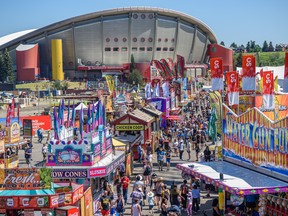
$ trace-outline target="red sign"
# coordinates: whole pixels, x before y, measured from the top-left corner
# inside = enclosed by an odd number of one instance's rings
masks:
[[[235,71],[231,72],[227,72],[226,74],[227,82],[228,92],[239,92],[239,77],[237,72]]]
[[[23,119],[28,119],[32,120],[32,134],[33,136],[39,127],[44,130],[50,130],[51,128],[51,119],[49,115],[42,115],[40,116],[24,116],[20,117],[20,119],[22,122],[23,124]]]
[[[273,94],[274,90],[274,83],[273,72],[271,71],[264,71],[263,74],[263,94]]]
[[[211,58],[210,61],[211,74],[211,78],[222,78],[223,76],[223,62],[222,58]]]
[[[99,167],[95,168],[91,168],[89,171],[89,176],[92,177],[99,177],[106,176],[106,167]]]
[[[256,75],[256,68],[255,59],[254,55],[246,55],[242,57],[242,77],[255,77]]]

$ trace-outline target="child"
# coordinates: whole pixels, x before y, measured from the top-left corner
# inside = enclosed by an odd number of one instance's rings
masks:
[[[192,203],[193,197],[192,199],[192,194],[190,191],[187,195],[187,212],[188,216],[192,216]]]
[[[153,210],[153,209],[155,202],[154,197],[154,193],[151,191],[149,191],[147,195],[148,197],[149,212],[150,215],[154,215]]]
[[[145,185],[143,192],[143,206],[147,205],[146,204],[147,192],[147,191],[146,187]]]

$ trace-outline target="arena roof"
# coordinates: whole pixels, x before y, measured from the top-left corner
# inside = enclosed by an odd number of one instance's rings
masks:
[[[20,40],[25,40],[29,38],[43,33],[44,32],[49,31],[63,27],[72,24],[83,21],[101,17],[106,16],[119,15],[131,12],[153,12],[162,15],[170,16],[175,17],[192,24],[197,26],[202,31],[206,33],[211,43],[217,43],[217,38],[213,31],[204,23],[198,19],[194,17],[181,12],[176,11],[168,9],[149,7],[129,7],[127,8],[119,8],[106,10],[87,14],[71,18],[58,22],[52,24],[39,29],[27,30],[28,31],[19,32],[0,38],[0,50],[2,49],[19,43]]]

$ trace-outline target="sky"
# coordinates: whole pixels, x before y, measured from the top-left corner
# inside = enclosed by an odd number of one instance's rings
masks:
[[[272,41],[273,45],[283,43],[288,45],[288,15],[287,11],[288,5],[288,0],[240,0],[242,1],[234,0],[8,0],[0,0],[0,6],[1,10],[0,17],[0,37],[20,31],[38,28],[66,19],[85,14],[108,9],[123,7],[138,6],[157,7],[170,9],[182,12],[194,17],[200,20],[210,27],[218,39],[219,44],[222,40],[228,47],[233,41],[238,45],[246,45],[248,41],[252,40],[262,46],[265,39],[268,43]]]

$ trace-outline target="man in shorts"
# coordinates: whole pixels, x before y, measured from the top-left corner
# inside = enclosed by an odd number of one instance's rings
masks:
[[[109,216],[110,212],[110,199],[108,195],[108,192],[106,191],[104,191],[104,193],[100,198],[100,207],[102,216]]]
[[[163,171],[163,166],[165,153],[162,147],[160,147],[158,152],[157,153],[157,159],[159,168],[159,172],[160,170]]]

